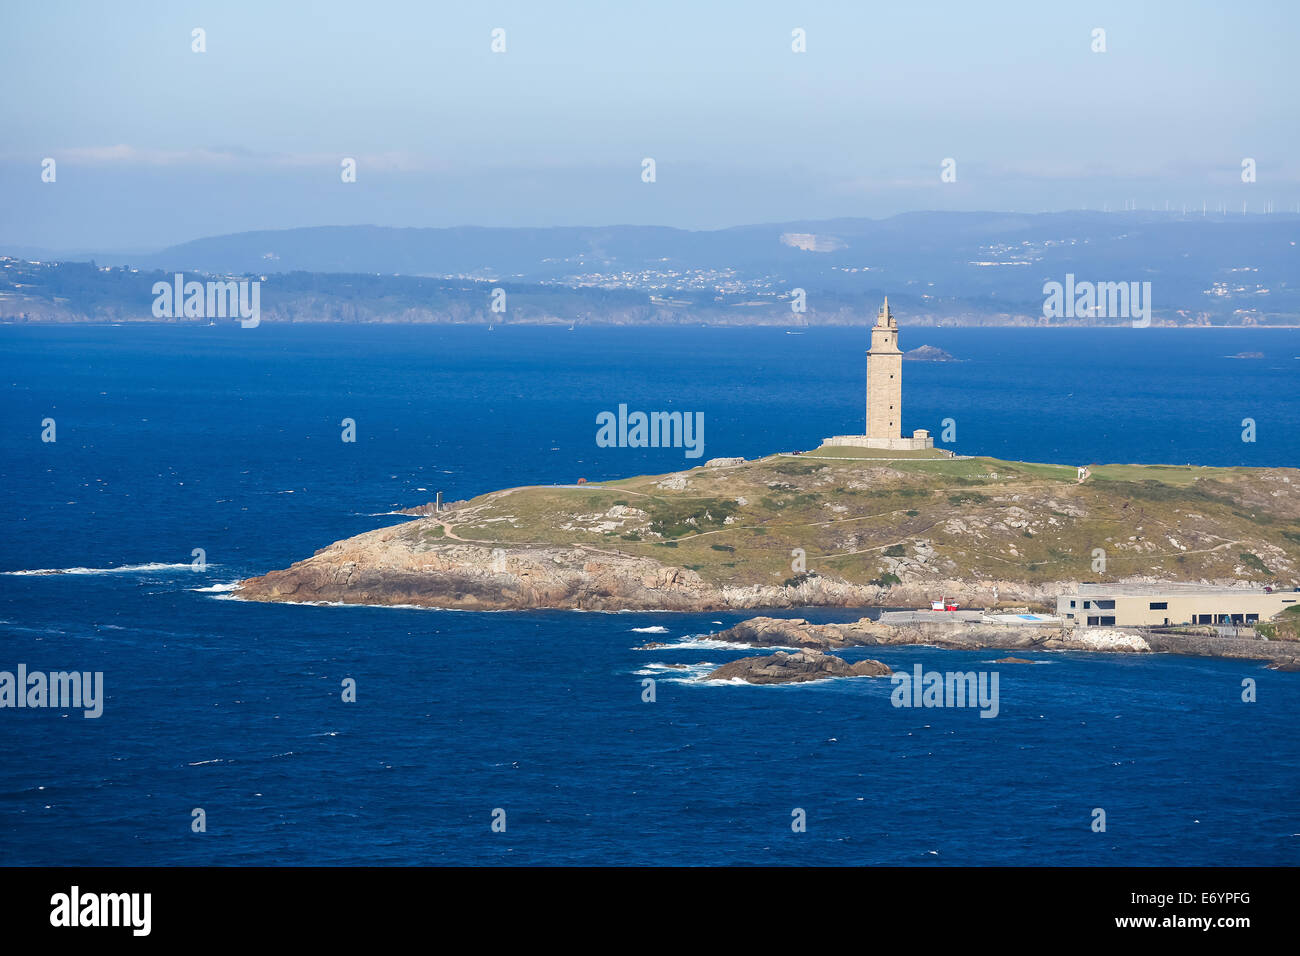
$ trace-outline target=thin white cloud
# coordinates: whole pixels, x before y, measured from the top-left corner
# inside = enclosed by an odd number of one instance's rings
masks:
[[[204,147],[180,149],[162,149],[118,144],[103,146],[81,146],[53,150],[46,154],[60,162],[72,165],[195,168],[278,168],[337,167],[344,157],[355,159],[362,170],[386,172],[437,172],[449,169],[445,160],[408,151],[315,153],[261,153],[239,148]],[[30,155],[7,154],[5,158],[10,160],[30,159]]]

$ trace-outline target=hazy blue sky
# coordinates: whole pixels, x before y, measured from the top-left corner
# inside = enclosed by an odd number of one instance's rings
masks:
[[[683,2],[620,3],[76,2],[6,3],[0,14],[0,56],[6,79],[0,118],[0,243],[64,249],[152,249],[194,237],[252,229],[354,223],[408,226],[651,223],[700,228],[792,219],[884,215],[913,209],[1056,209],[1211,201],[1294,209],[1300,200],[1300,2],[1229,3]],[[340,182],[341,158],[358,159],[358,182]],[[1259,182],[1241,183],[1242,157],[1256,158]],[[206,29],[207,53],[191,53],[192,28]],[[940,162],[957,160],[957,183],[940,182]],[[657,183],[641,182],[642,158],[657,160]],[[791,52],[791,30],[807,30],[807,53]],[[506,29],[507,53],[489,50],[494,27]],[[44,157],[58,161],[56,183],[40,181]],[[1095,27],[1106,30],[1106,53],[1091,51]]]

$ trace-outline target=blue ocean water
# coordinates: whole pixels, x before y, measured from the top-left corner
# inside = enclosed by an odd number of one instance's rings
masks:
[[[509,486],[668,471],[694,464],[681,450],[596,448],[595,414],[618,408],[704,412],[705,458],[813,447],[822,436],[861,429],[863,330],[590,329],[274,326],[257,327],[0,327],[0,571],[83,569],[59,575],[0,575],[0,670],[103,670],[107,702],[99,720],[51,710],[0,710],[0,864],[604,863],[625,864],[1294,864],[1300,861],[1300,745],[1294,733],[1300,678],[1239,661],[1040,653],[1032,665],[990,665],[1001,654],[900,647],[872,653],[896,669],[999,670],[1000,713],[892,708],[888,681],[859,680],[769,688],[693,684],[662,664],[722,663],[746,652],[718,647],[635,650],[640,643],[720,630],[748,614],[473,613],[249,604],[213,587],[295,561],[339,538],[400,520],[385,511]],[[940,431],[943,418],[955,419],[958,451],[1029,460],[1291,465],[1300,461],[1300,331],[904,329],[905,347],[933,343],[965,361],[905,365],[904,427]],[[855,618],[854,610],[801,612],[816,621]],[[1240,702],[1244,677],[1258,680],[1258,702]],[[656,702],[641,702],[645,675],[658,677]],[[206,811],[207,833],[191,833],[191,810]],[[340,683],[357,680],[357,702],[341,702]],[[356,420],[357,442],[341,442],[342,419]],[[807,833],[791,832],[793,809],[807,812]],[[1096,807],[1107,811],[1106,833],[1089,829]],[[55,419],[57,442],[40,441],[44,418]],[[506,810],[507,832],[491,831],[493,809]],[[206,551],[207,571],[190,569],[194,548]],[[1256,442],[1241,441],[1244,418],[1256,422]]]

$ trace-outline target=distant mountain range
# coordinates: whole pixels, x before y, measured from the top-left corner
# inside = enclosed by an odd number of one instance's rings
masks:
[[[881,219],[844,219],[744,226],[705,232],[642,226],[554,228],[403,228],[344,226],[249,232],[196,240],[146,255],[96,254],[97,270],[80,273],[72,295],[59,277],[20,267],[25,281],[6,287],[0,270],[0,319],[104,319],[109,299],[113,321],[150,316],[151,296],[102,266],[127,267],[143,279],[157,273],[263,276],[264,309],[269,319],[365,321],[537,321],[610,323],[839,324],[867,321],[885,293],[912,324],[1121,324],[1104,315],[1044,320],[1044,283],[1074,275],[1080,282],[1150,282],[1154,324],[1300,325],[1300,217],[1288,214],[1264,216],[1078,212],[1033,214],[924,212]],[[486,300],[496,286],[509,287],[536,306],[526,314],[493,314]],[[790,310],[797,289],[805,290],[807,312]]]

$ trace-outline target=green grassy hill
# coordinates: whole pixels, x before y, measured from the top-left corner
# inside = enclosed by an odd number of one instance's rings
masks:
[[[1300,470],[1126,465],[1093,465],[1091,477],[1080,485],[1073,466],[1012,462],[983,457],[953,459],[918,455],[896,460],[855,449],[824,449],[801,456],[774,456],[736,466],[700,467],[666,476],[646,476],[577,487],[528,487],[483,495],[445,517],[448,525],[422,531],[427,546],[445,543],[445,535],[500,547],[576,544],[639,556],[693,570],[713,586],[781,585],[809,574],[884,587],[950,580],[1035,583],[1144,577],[1169,581],[1232,580],[1295,586],[1300,565]],[[1105,570],[1094,570],[1095,548],[1104,551]],[[803,571],[798,570],[796,549],[803,551]]]

